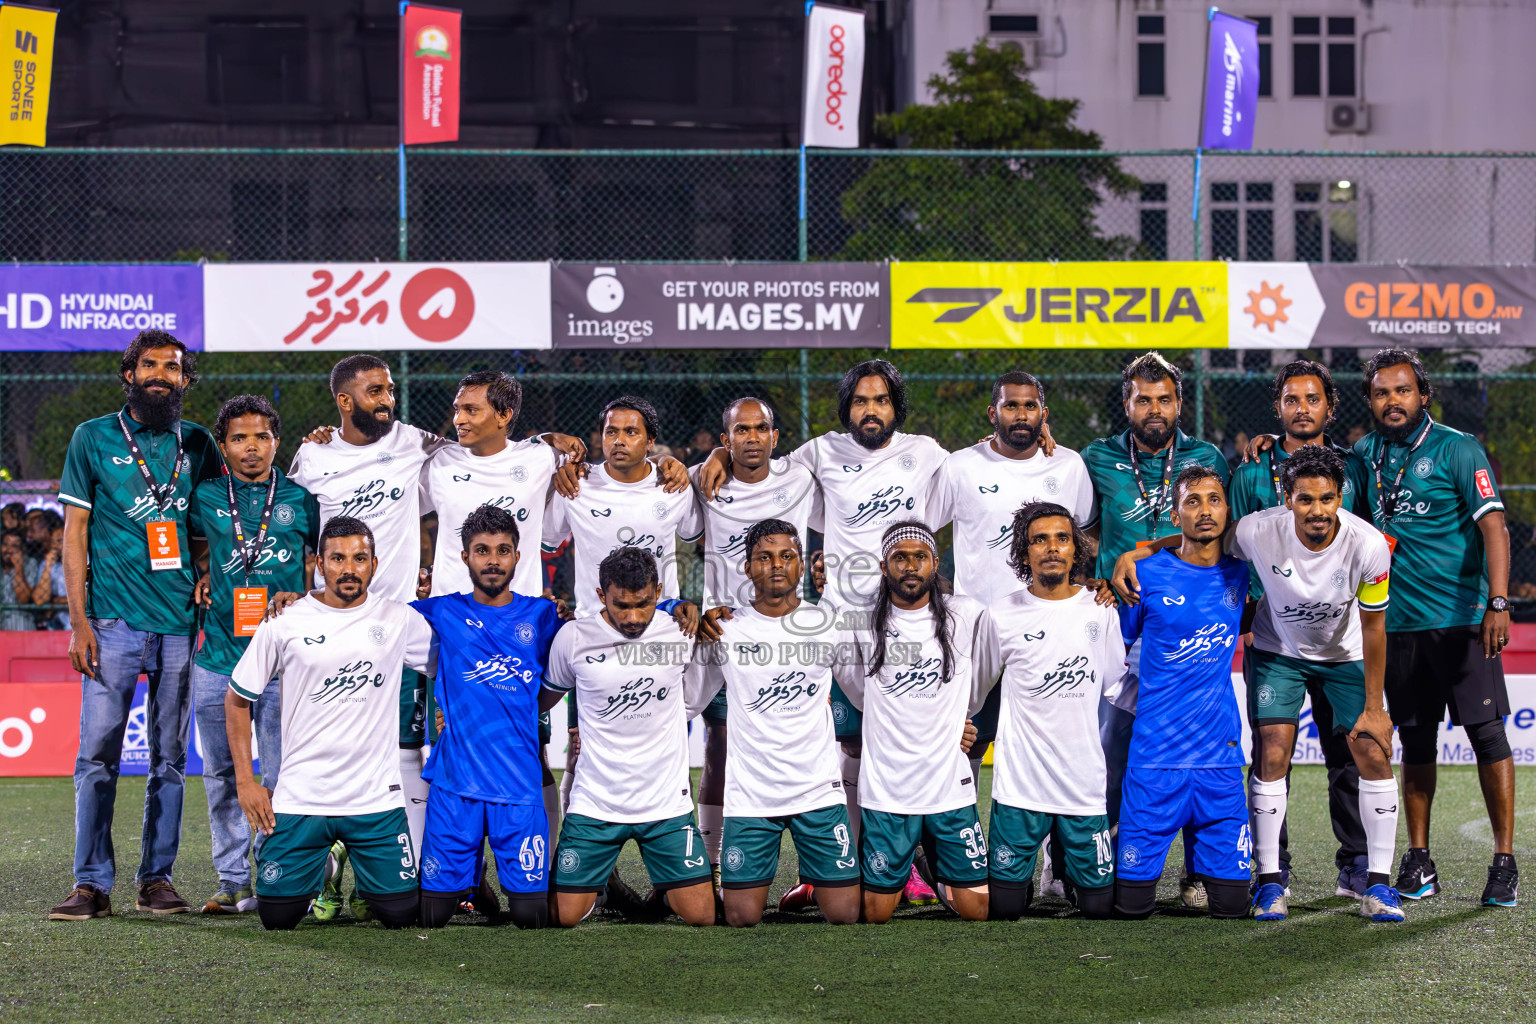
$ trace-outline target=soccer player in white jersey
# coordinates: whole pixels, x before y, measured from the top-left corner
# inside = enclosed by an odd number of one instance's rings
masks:
[[[762,520],[775,517],[794,524],[804,545],[808,529],[822,530],[820,490],[809,469],[783,458],[771,458],[779,437],[771,407],[765,400],[750,397],[735,400],[723,411],[720,441],[730,455],[730,474],[711,500],[697,494],[704,521],[705,590],[703,608],[738,607],[750,601],[753,590],[745,569],[744,542],[747,529]],[[728,700],[723,689],[702,713],[705,730],[705,758],[699,786],[698,821],[710,862],[718,876],[720,856],[727,732]],[[691,475],[697,480],[697,466]]]
[[[753,600],[719,619],[721,638],[708,649],[706,698],[725,686],[734,712],[726,772],[722,883],[726,921],[733,926],[753,926],[761,920],[770,886],[776,875],[783,831],[789,831],[796,847],[801,885],[813,887],[813,898],[831,924],[856,923],[861,909],[857,847],[850,832],[829,699],[835,672],[844,678],[857,671],[856,634],[841,625],[841,610],[827,603],[812,605],[799,597],[804,564],[800,538],[793,524],[772,518],[754,525],[747,533],[745,554],[754,589]]]
[[[574,690],[583,708],[581,764],[556,849],[552,917],[560,925],[573,928],[591,912],[627,840],[635,840],[654,889],[648,904],[661,914],[671,910],[693,926],[713,925],[717,916],[711,870],[693,816],[687,745],[689,718],[701,708],[704,676],[692,665],[694,645],[669,616],[656,614],[660,580],[656,558],[646,549],[625,546],[607,555],[599,564],[600,613],[568,623],[557,636],[551,650],[543,701],[546,708]]]
[[[889,526],[882,539],[882,581],[857,671],[843,676],[842,691],[863,715],[864,751],[861,781],[864,809],[860,847],[864,919],[872,924],[889,922],[906,888],[920,841],[927,851],[938,892],[964,920],[988,919],[987,846],[978,813],[976,788],[961,741],[972,691],[973,648],[981,603],[962,595],[946,595],[947,583],[939,576],[937,542],[926,525],[909,519]]]
[[[417,854],[409,836],[396,749],[402,666],[428,672],[434,632],[423,617],[409,606],[369,591],[378,564],[371,529],[355,517],[334,517],[326,523],[319,536],[320,569],[325,585],[290,605],[284,613],[261,623],[233,673],[226,701],[226,728],[234,763],[239,801],[254,832],[260,832],[255,880],[259,916],[267,929],[294,929],[320,891],[329,851],[338,840],[348,847],[360,896],[376,918],[390,928],[415,925],[418,915]],[[250,708],[274,678],[281,689],[284,770],[271,797],[252,774]]]
[[[1024,587],[994,600],[983,612],[978,627],[972,707],[979,709],[995,686],[1003,694],[995,748],[990,831],[990,915],[993,920],[1015,920],[1026,911],[1033,897],[1033,869],[1040,847],[1050,836],[1063,861],[1065,896],[1089,918],[1109,918],[1114,904],[1114,856],[1106,810],[1106,765],[1098,728],[1100,698],[1113,697],[1123,685],[1126,669],[1118,613],[1096,603],[1093,593],[1081,586],[1093,563],[1089,540],[1071,512],[1059,503],[1033,502],[1018,509],[1011,524],[1008,562]]]

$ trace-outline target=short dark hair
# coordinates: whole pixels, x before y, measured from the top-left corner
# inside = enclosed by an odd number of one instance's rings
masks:
[[[1280,474],[1281,485],[1287,495],[1292,494],[1297,479],[1304,477],[1323,477],[1331,479],[1337,488],[1342,492],[1346,477],[1345,463],[1337,453],[1326,447],[1306,444],[1284,461]]]
[[[517,380],[505,372],[490,370],[473,371],[461,379],[458,385],[459,390],[472,387],[485,387],[488,402],[496,413],[511,413],[506,429],[509,437],[519,417],[523,398],[522,386]]]
[[[1087,578],[1092,559],[1088,537],[1067,509],[1058,503],[1037,501],[1025,504],[1014,514],[1010,552],[1008,562],[1016,577],[1027,584],[1032,582],[1032,574],[1028,561],[1029,527],[1040,518],[1063,517],[1070,522],[1075,552],[1069,572],[1069,581],[1080,582]]]
[[[50,531],[60,528],[64,525],[63,517],[57,512],[50,508],[43,508],[41,519],[47,524]]]
[[[617,547],[599,563],[598,582],[600,589],[606,592],[613,585],[622,590],[634,592],[642,590],[651,585],[659,586],[659,570],[655,557],[648,550],[630,545]]]
[[[1278,403],[1286,383],[1292,379],[1309,376],[1315,376],[1321,381],[1325,398],[1330,408],[1330,422],[1337,407],[1337,387],[1328,368],[1318,361],[1306,359],[1299,359],[1286,364],[1277,375],[1271,387],[1271,399]]]
[[[249,415],[257,415],[265,417],[274,438],[281,437],[280,416],[269,400],[263,396],[246,394],[230,398],[221,407],[217,416],[213,432],[216,440],[221,444],[226,440],[228,425],[233,418]]]
[[[26,541],[26,536],[24,531],[18,528],[11,528],[0,531],[0,541],[7,537],[14,537],[25,549]]]
[[[316,549],[323,555],[326,543],[328,539],[356,536],[366,537],[371,551],[376,554],[376,543],[373,533],[366,523],[354,517],[346,516],[336,516],[327,521],[320,532]]]
[[[993,383],[991,395],[991,405],[996,406],[1000,403],[1004,386],[1033,386],[1037,391],[1040,402],[1044,405],[1046,392],[1042,382],[1032,374],[1021,370],[1012,370],[1001,374]]]
[[[608,402],[601,411],[599,418],[599,427],[605,427],[608,415],[614,410],[628,410],[636,412],[642,417],[649,440],[656,441],[660,435],[659,415],[653,405],[643,398],[626,394]]]
[[[789,535],[794,539],[797,550],[803,554],[802,542],[798,531],[794,525],[782,519],[770,518],[758,522],[749,527],[744,538],[744,557],[750,559],[757,544],[767,537],[778,535]]]
[[[1223,495],[1226,489],[1219,473],[1212,467],[1196,463],[1188,466],[1178,474],[1172,484],[1175,506],[1186,488],[1198,481],[1208,478],[1213,478],[1222,483]]]
[[[1134,382],[1157,383],[1166,380],[1172,380],[1177,397],[1182,397],[1182,371],[1154,350],[1139,356],[1124,367],[1121,374],[1122,386],[1121,390],[1122,402],[1129,400]]]
[[[767,399],[754,396],[744,396],[734,400],[726,406],[722,413],[722,432],[729,434],[731,417],[744,402],[757,402],[766,413],[770,428],[776,428],[776,417],[771,404]]]
[[[329,378],[329,386],[333,396],[338,395],[357,375],[378,369],[389,370],[389,364],[384,360],[369,353],[358,353],[343,358],[334,365]]]
[[[1412,350],[1389,348],[1377,351],[1364,366],[1362,388],[1364,396],[1370,398],[1373,378],[1381,370],[1400,365],[1410,366],[1416,380],[1419,391],[1426,403],[1433,398],[1434,388],[1418,355]]]
[[[459,531],[463,550],[468,552],[471,539],[479,535],[507,534],[511,536],[515,548],[520,544],[520,533],[515,516],[504,508],[490,504],[483,504],[470,512]]]
[[[849,415],[854,394],[859,382],[868,377],[879,377],[885,381],[895,415],[893,426],[897,430],[906,422],[908,409],[907,386],[901,373],[893,364],[884,359],[872,359],[858,363],[845,374],[838,387],[838,420],[846,429],[849,421]]]
[[[184,384],[183,390],[191,388],[200,379],[196,369],[196,355],[182,342],[164,330],[145,330],[139,332],[124,351],[120,361],[119,378],[126,391],[127,381],[145,350],[163,347],[175,347],[182,352],[181,366]]]
[[[25,514],[26,509],[22,501],[12,501],[0,507],[0,511],[11,512],[19,517]]]

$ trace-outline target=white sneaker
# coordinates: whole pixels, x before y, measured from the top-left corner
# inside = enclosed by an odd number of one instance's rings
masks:
[[[1180,883],[1180,897],[1183,905],[1189,908],[1202,910],[1208,908],[1208,898],[1204,881],[1185,876]]]
[[[1063,902],[1067,901],[1063,880],[1054,877],[1050,852],[1051,841],[1048,835],[1039,848],[1043,864],[1039,893],[1040,898],[1052,898]]]

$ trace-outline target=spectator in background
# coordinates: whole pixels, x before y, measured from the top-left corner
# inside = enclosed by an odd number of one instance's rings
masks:
[[[38,563],[25,555],[23,533],[18,529],[7,529],[0,537],[0,605],[25,605],[33,603],[33,592],[38,576]],[[0,631],[27,631],[35,628],[35,614],[27,610],[15,608],[0,609]]]
[[[1357,424],[1350,428],[1345,436],[1344,446],[1353,448],[1356,443],[1367,435],[1371,431],[1367,425]]]
[[[41,605],[64,605],[68,601],[63,564],[64,528],[62,518],[50,512],[59,520],[52,530],[48,549],[43,559],[33,596],[34,603]],[[70,630],[70,620],[67,610],[61,609],[43,618],[43,628],[51,630]]]
[[[22,526],[25,509],[23,504],[18,501],[13,501],[0,508],[0,528],[7,531],[18,529]]]
[[[690,466],[700,463],[710,455],[716,444],[716,436],[707,428],[700,428],[693,437],[683,454],[683,461]]]

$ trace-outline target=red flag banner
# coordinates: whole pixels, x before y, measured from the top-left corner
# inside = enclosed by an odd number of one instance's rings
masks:
[[[411,4],[402,5],[401,30],[401,140],[404,145],[457,141],[459,128],[461,49],[461,10]]]

